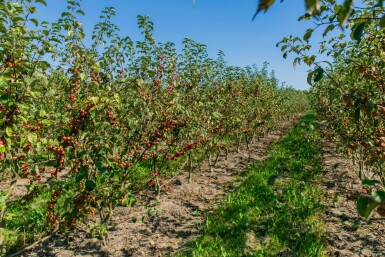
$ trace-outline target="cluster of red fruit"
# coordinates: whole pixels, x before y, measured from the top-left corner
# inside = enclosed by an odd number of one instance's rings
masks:
[[[35,132],[41,130],[43,125],[41,119],[39,122],[38,120],[38,125],[34,125],[26,124],[22,122],[18,125],[21,127],[24,127],[28,129],[32,132]]]
[[[32,145],[30,144],[28,144],[24,146],[23,149],[26,153],[27,152],[32,148]]]
[[[115,156],[117,157],[113,157],[115,158],[113,159],[115,163],[117,163],[118,166],[122,168],[130,167],[133,166],[133,162],[132,161],[124,160],[123,160],[122,156]]]
[[[49,147],[48,145],[48,150],[52,151],[56,154],[56,158],[58,161],[58,166],[61,167],[62,167],[65,161],[65,155],[66,153],[64,148],[62,147],[55,147],[51,145]],[[53,177],[57,177],[57,173],[56,172],[52,172],[51,175]]]
[[[129,167],[133,166],[133,162],[131,161],[124,161],[119,163],[119,167],[123,168],[128,167]]]
[[[41,181],[41,175],[38,173],[34,173],[36,174],[31,175],[31,165],[28,163],[24,162],[20,162],[19,167],[20,165],[20,169],[24,176],[29,179],[30,183],[32,184],[34,180]]]
[[[107,119],[110,124],[116,126],[114,127],[118,127],[119,126],[119,122],[117,117],[115,115],[114,117],[114,112],[112,111],[106,111],[106,115]]]
[[[72,82],[66,86],[66,88],[68,92],[68,98],[71,102],[75,102],[76,100],[76,95],[74,95],[78,92],[80,84],[80,69],[74,66],[73,68],[69,68],[68,71],[72,74],[70,78],[70,82]],[[75,65],[76,63],[74,60],[73,64]]]
[[[161,85],[161,80],[158,78],[153,78],[153,83],[155,90],[155,92],[158,91]]]
[[[62,194],[62,190],[57,190],[53,189],[51,192],[51,198],[50,203],[49,201],[47,205],[48,207],[47,219],[51,224],[52,225],[56,227],[59,223],[59,218],[58,214],[56,214],[54,210],[57,203],[57,198]]]
[[[154,83],[154,85],[158,90],[160,86],[160,80],[162,79],[164,70],[165,68],[164,63],[165,57],[163,56],[159,56],[159,58],[158,58],[160,63],[159,64],[159,69],[155,71],[155,73],[158,77],[157,82],[153,81]]]
[[[380,139],[376,139],[375,138],[374,143],[377,148],[376,147],[376,152],[378,157],[383,160],[384,158],[385,160],[385,138],[378,138]]]
[[[176,160],[180,157],[185,155],[187,152],[192,150],[198,148],[199,145],[198,142],[195,142],[193,143],[186,144],[188,145],[184,147],[179,151],[177,151],[172,155],[169,156],[166,158],[170,161],[171,160]]]
[[[5,115],[6,115],[5,119],[7,123],[10,123],[14,121],[14,116],[17,115],[21,114],[21,112],[19,108],[16,105],[12,108],[6,109],[5,111]]]
[[[93,71],[92,73],[91,71],[90,77],[92,82],[94,82],[98,84],[102,82],[102,78],[101,74]]]
[[[80,195],[74,198],[73,202],[76,207],[77,208],[73,211],[77,213],[77,218],[84,217],[86,217],[88,214],[93,212],[93,208],[91,206],[91,202],[94,202],[98,200],[98,198],[94,196],[92,196],[87,192],[82,192]],[[68,224],[69,228],[74,222],[73,221]]]
[[[6,67],[12,68],[12,67],[20,65],[20,63],[15,60],[14,56],[10,55],[7,55],[7,56],[3,58],[3,62],[5,65],[0,67],[1,68],[8,68]]]
[[[80,109],[78,112],[78,116],[73,118],[72,117],[73,122],[74,123],[69,125],[71,126],[69,126],[71,130],[70,134],[73,136],[74,136],[78,133],[80,129],[82,124],[87,122],[90,121],[90,115],[89,110]]]
[[[119,70],[118,71],[118,76],[116,77],[121,78],[122,78],[122,74],[125,72],[121,69]]]
[[[74,199],[74,204],[77,206],[82,206],[88,201],[92,199],[91,195],[89,193],[86,193],[82,194]]]
[[[166,132],[167,132],[175,128],[179,125],[176,120],[171,119],[168,121],[164,122],[163,121],[161,126],[160,129],[165,131]]]
[[[124,192],[119,199],[120,200],[118,200],[120,204],[122,204],[126,195]]]
[[[152,172],[148,175],[150,175],[150,177],[155,177],[159,176],[159,172],[157,170],[156,172]]]

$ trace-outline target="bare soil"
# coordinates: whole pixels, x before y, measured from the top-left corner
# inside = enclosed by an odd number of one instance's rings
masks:
[[[374,213],[373,217],[367,221],[360,217],[357,212],[355,202],[358,196],[366,193],[361,186],[361,182],[357,174],[358,166],[353,164],[351,161],[344,157],[336,154],[335,145],[330,143],[325,143],[323,155],[324,157],[324,167],[327,173],[322,182],[326,193],[326,202],[327,208],[323,218],[325,219],[325,228],[328,233],[327,239],[329,244],[328,251],[330,256],[345,256],[343,257],[358,256],[366,257],[375,256],[385,256],[385,219],[376,213]]]
[[[142,256],[163,256],[171,253],[182,247],[199,233],[199,229],[205,218],[215,207],[227,193],[233,190],[242,179],[240,175],[247,170],[247,166],[266,157],[268,147],[285,133],[299,119],[294,119],[283,124],[280,128],[250,145],[248,149],[243,145],[239,153],[232,149],[226,160],[224,154],[219,156],[217,165],[211,173],[208,163],[204,162],[199,169],[194,172],[191,185],[187,183],[187,173],[183,173],[176,177],[169,190],[161,195],[159,203],[149,196],[154,193],[145,191],[139,196],[138,203],[133,207],[119,207],[115,209],[108,238],[104,241],[89,237],[89,232],[77,232],[67,236],[54,237],[38,245],[31,250],[24,253],[28,256]],[[132,217],[138,218],[137,222],[133,222]]]

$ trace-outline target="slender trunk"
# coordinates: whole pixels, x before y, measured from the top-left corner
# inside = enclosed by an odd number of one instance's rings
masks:
[[[253,144],[254,144],[255,137],[255,133],[253,133],[251,137],[251,139],[250,143]]]
[[[193,166],[191,154],[191,151],[189,151],[188,156],[188,160],[189,164],[188,171],[189,172],[188,177],[188,183],[191,184],[192,180],[192,174]]]
[[[113,215],[113,205],[111,201],[109,204],[108,215],[107,222],[109,223]]]
[[[155,177],[155,187],[157,200],[159,201],[160,194],[161,188],[160,182],[159,179],[159,174],[157,174],[156,159],[154,156],[153,161],[153,173]]]
[[[362,156],[359,161],[359,176],[360,180],[363,180],[364,174],[365,176],[364,171],[364,162],[362,158]]]
[[[211,174],[213,171],[213,166],[211,156],[211,154],[209,154],[208,156],[208,160]]]
[[[216,166],[220,153],[220,150],[219,150],[216,155],[215,162],[214,160],[214,165],[212,166]]]
[[[238,138],[237,141],[237,153],[240,153],[240,148],[241,138]]]

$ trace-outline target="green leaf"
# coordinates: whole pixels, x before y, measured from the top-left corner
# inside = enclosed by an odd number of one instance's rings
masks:
[[[337,18],[341,26],[343,26],[352,13],[353,9],[353,0],[345,0],[343,4],[339,10],[337,14]]]
[[[5,76],[1,76],[0,79],[0,86],[3,87],[7,85],[8,84],[8,80]],[[2,99],[3,101],[3,98]]]
[[[305,34],[304,33],[303,40],[305,40],[307,43],[312,35],[313,31],[313,30],[314,29],[308,29]]]
[[[362,183],[363,186],[373,186],[377,184],[381,184],[382,183],[378,180],[376,180],[364,179]]]
[[[7,149],[10,150],[12,149],[12,142],[10,138],[6,138],[6,141]]]
[[[213,115],[214,118],[219,118],[223,116],[218,112],[214,112]]]
[[[24,123],[28,123],[27,119],[23,116],[19,115],[18,114],[18,118],[20,118]]]
[[[46,6],[47,5],[45,0],[37,0],[34,2],[39,3],[40,3]]]
[[[102,173],[106,172],[107,170],[108,172],[108,165],[102,162],[95,162],[95,165],[98,170]]]
[[[323,77],[324,73],[324,69],[320,67],[315,70],[316,74],[314,78],[314,82],[316,82],[320,81]]]
[[[358,121],[360,120],[361,114],[361,107],[360,109],[359,107],[355,109],[355,120]]]
[[[31,18],[30,21],[34,23],[35,26],[39,26],[37,25],[39,24],[37,19],[33,18]]]
[[[39,112],[39,116],[42,117],[47,117],[47,114],[45,110],[40,110]]]
[[[37,141],[37,134],[33,133],[29,133],[27,136],[27,140],[32,144],[35,144]]]
[[[308,73],[307,79],[307,83],[312,86],[313,71],[312,71]]]
[[[360,42],[363,34],[364,29],[366,25],[366,22],[363,22],[356,26],[353,32],[353,39],[359,42]]]
[[[75,179],[75,182],[79,182],[87,177],[88,173],[87,169],[83,168],[80,168]]]
[[[334,24],[330,24],[330,26],[329,24],[325,30],[322,35],[323,37],[327,36],[327,33],[331,31],[335,28],[335,25]]]
[[[74,205],[72,203],[72,198],[70,197],[66,197],[63,204],[63,210],[64,208],[67,212],[71,212],[74,208]]]
[[[130,202],[130,206],[133,207],[134,207],[137,201],[136,198],[131,198]]]
[[[360,197],[357,202],[356,205],[358,213],[362,216],[366,218],[369,218],[372,213],[374,209],[380,205],[380,203],[376,202],[373,198],[369,197]]]
[[[322,63],[325,63],[329,65],[331,71],[332,69],[333,71],[333,65],[328,61],[322,61]]]
[[[271,186],[275,184],[275,181],[280,177],[278,176],[280,175],[277,174],[273,175],[269,177],[267,182],[269,186],[270,185]]]
[[[373,111],[376,107],[376,106],[372,101],[368,101],[370,102],[366,103],[366,107],[365,109],[367,116],[371,118],[373,115]]]
[[[5,132],[8,137],[12,137],[13,135],[13,131],[11,127],[7,127],[5,130]]]
[[[378,191],[374,191],[372,192],[372,196],[373,196],[375,201],[380,204],[384,201],[385,201],[385,192],[382,190],[376,190]]]
[[[383,0],[377,0],[377,4],[375,5],[374,6],[374,7],[378,7],[382,8],[383,6]]]
[[[96,187],[96,183],[94,181],[88,180],[87,180],[85,184],[86,190],[89,191],[93,191]]]
[[[379,26],[382,28],[384,28],[385,26],[385,15],[383,15],[379,22]]]

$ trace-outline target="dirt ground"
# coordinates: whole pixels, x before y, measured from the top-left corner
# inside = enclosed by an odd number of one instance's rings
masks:
[[[359,216],[356,209],[355,200],[359,194],[365,194],[362,188],[360,179],[357,174],[358,167],[349,160],[337,154],[335,150],[335,145],[329,143],[325,143],[324,152],[324,167],[327,173],[322,182],[325,189],[327,209],[324,215],[325,223],[325,227],[328,234],[327,240],[329,244],[328,251],[330,256],[345,256],[343,257],[358,256],[366,257],[373,256],[385,256],[385,219],[376,213],[373,216],[368,222]]]
[[[248,150],[244,145],[238,154],[233,148],[226,160],[224,155],[220,155],[214,172],[210,172],[208,163],[203,163],[200,168],[193,175],[193,180],[192,184],[187,184],[187,173],[179,175],[174,181],[169,190],[160,196],[160,203],[148,199],[148,192],[144,192],[139,198],[135,207],[120,207],[115,210],[108,238],[105,243],[101,240],[87,237],[87,233],[81,232],[65,237],[55,237],[40,244],[25,254],[29,256],[141,256],[163,256],[183,247],[188,242],[192,240],[197,234],[201,225],[209,211],[213,209],[227,193],[235,188],[240,179],[240,175],[250,164],[265,157],[268,147],[290,129],[297,119],[293,119],[289,122],[284,123],[281,128],[253,143]],[[131,217],[137,217],[138,221],[134,223]]]

